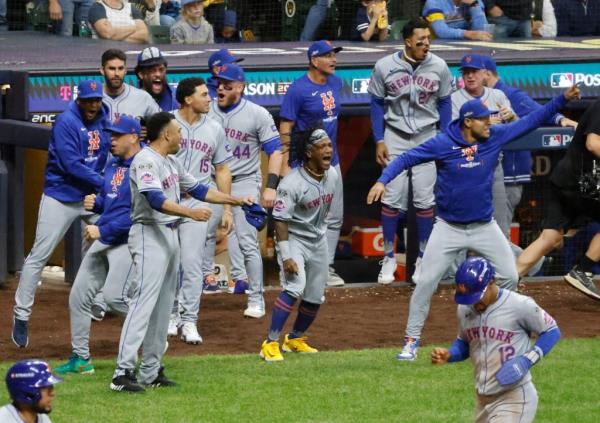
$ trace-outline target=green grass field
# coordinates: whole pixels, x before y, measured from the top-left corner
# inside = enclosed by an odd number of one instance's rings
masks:
[[[471,362],[432,367],[428,359],[432,347],[423,347],[415,363],[399,363],[393,358],[397,350],[383,349],[321,353],[314,355],[287,355],[283,363],[265,363],[254,355],[165,358],[166,374],[180,384],[177,388],[150,390],[141,395],[114,393],[108,387],[113,371],[114,361],[95,361],[96,374],[92,376],[70,376],[58,387],[52,419],[54,423],[93,422],[109,423],[120,422],[427,422],[466,422],[474,420],[474,384]],[[562,340],[550,355],[533,369],[533,379],[541,397],[536,422],[599,422],[597,369],[600,358],[600,339]],[[3,388],[0,393],[0,404],[9,401]],[[1,375],[5,374],[9,364],[4,362],[0,367]]]

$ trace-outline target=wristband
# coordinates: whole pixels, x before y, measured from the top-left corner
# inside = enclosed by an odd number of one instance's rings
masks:
[[[536,346],[534,346],[531,350],[524,354],[525,357],[530,360],[533,366],[543,358],[543,352],[540,347]]]
[[[266,187],[268,188],[275,189],[277,188],[279,181],[279,176],[275,174],[271,173],[269,173],[267,177]]]
[[[290,248],[289,245],[289,241],[285,240],[286,241],[279,241],[278,244],[280,254],[282,261],[285,261],[291,258]]]

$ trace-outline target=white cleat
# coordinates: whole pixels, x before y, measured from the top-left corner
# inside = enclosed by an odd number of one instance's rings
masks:
[[[387,285],[395,281],[394,271],[395,273],[397,266],[396,257],[391,257],[385,256],[380,263],[382,265],[381,269],[379,273],[377,282],[383,285]]]
[[[245,310],[243,314],[246,318],[247,317],[258,319],[262,318],[265,314],[265,312],[264,308],[256,306],[249,305]]]
[[[170,337],[175,337],[178,335],[178,331],[179,327],[181,324],[181,322],[179,314],[171,314],[169,322],[168,330],[168,334],[166,334]]]
[[[328,278],[327,283],[326,283],[328,287],[338,287],[343,286],[345,285],[345,281],[338,275],[332,267],[329,267],[329,274]]]
[[[181,328],[181,339],[188,344],[192,344],[197,345],[203,342],[202,338],[198,332],[196,324],[193,322],[184,322]]]

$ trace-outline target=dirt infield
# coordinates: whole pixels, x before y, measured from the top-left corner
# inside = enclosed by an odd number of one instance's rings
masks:
[[[327,290],[327,298],[310,333],[311,343],[323,351],[361,348],[394,347],[401,345],[408,312],[408,305],[412,289],[404,283],[388,287],[376,286],[365,288],[336,288]],[[70,338],[68,308],[69,285],[56,282],[45,284],[38,290],[30,326],[30,346],[24,350],[17,349],[10,339],[12,312],[16,283],[13,279],[5,290],[0,291],[0,361],[36,357],[51,359],[64,359],[70,354]],[[270,310],[278,291],[271,290],[266,293],[267,316],[261,320],[244,319],[242,314],[245,304],[245,295],[216,294],[203,297],[199,328],[205,342],[199,346],[190,346],[178,340],[171,340],[168,355],[247,353],[258,353],[260,344],[266,335],[270,321]],[[531,283],[525,286],[524,293],[531,296],[557,320],[564,337],[594,337],[600,335],[600,303],[589,299],[562,282]],[[456,333],[455,306],[450,288],[441,288],[434,296],[429,317],[423,335],[424,345],[452,341]],[[114,316],[109,316],[103,321],[92,325],[91,350],[93,358],[110,358],[116,356],[121,320]],[[293,316],[287,324],[293,324]]]

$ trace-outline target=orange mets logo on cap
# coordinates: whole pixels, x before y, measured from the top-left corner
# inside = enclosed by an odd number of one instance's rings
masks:
[[[465,55],[464,61],[467,63],[471,63],[472,61],[472,56],[468,55],[466,57]]]
[[[97,85],[96,81],[91,81],[90,84],[91,89],[95,91],[97,89]]]
[[[464,285],[466,284],[458,283],[456,287],[456,290],[461,294],[467,294],[468,292],[467,287]]]

